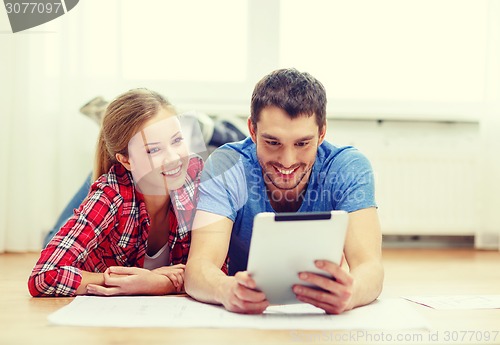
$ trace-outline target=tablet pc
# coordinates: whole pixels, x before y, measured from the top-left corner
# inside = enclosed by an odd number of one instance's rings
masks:
[[[250,246],[247,270],[256,282],[257,288],[265,293],[268,300],[271,304],[285,304],[300,303],[291,289],[294,284],[308,285],[298,278],[298,273],[304,271],[317,273],[325,275],[327,273],[315,267],[314,261],[320,259],[327,260],[340,264],[343,253],[344,241],[348,223],[348,214],[344,211],[332,211],[328,212],[292,213],[260,213],[255,216]]]

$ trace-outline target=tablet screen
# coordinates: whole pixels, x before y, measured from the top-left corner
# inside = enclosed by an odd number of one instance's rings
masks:
[[[314,264],[314,260],[327,260],[340,264],[343,253],[344,242],[348,221],[348,214],[344,211],[332,211],[328,212],[292,213],[258,213],[254,220],[247,270],[255,281],[259,290],[263,291],[271,304],[281,304],[300,303],[295,297],[291,287],[295,284],[307,285],[298,278],[298,273],[304,271],[322,274],[327,273],[316,268]]]

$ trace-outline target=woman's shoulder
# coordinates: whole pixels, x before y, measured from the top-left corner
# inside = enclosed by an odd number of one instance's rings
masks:
[[[133,198],[135,188],[132,179],[131,173],[120,164],[116,164],[111,167],[107,173],[102,175],[91,185],[90,192],[97,192],[101,195],[109,197],[112,200],[116,201],[125,199],[125,200]]]
[[[192,180],[196,180],[200,178],[199,177],[204,167],[204,163],[203,159],[199,156],[195,154],[194,154],[189,157],[187,172],[187,173]]]

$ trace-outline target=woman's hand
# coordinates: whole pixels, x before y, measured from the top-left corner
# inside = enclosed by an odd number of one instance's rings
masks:
[[[123,295],[162,295],[182,291],[183,285],[184,265],[176,265],[164,267],[151,271],[143,268],[115,266],[110,267],[103,273],[104,281],[104,285],[90,284],[87,285],[87,294],[106,296]]]
[[[184,276],[185,264],[176,264],[178,265],[165,266],[152,270],[152,272],[165,276],[170,279],[175,288],[178,293],[184,291]]]

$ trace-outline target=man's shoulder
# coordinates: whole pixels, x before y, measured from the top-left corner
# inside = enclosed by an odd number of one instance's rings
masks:
[[[325,141],[319,146],[318,153],[318,158],[321,159],[344,158],[364,156],[356,147],[348,145],[346,146],[338,146],[329,142]]]
[[[370,165],[369,161],[365,155],[354,146],[337,146],[331,143],[324,141],[320,146],[318,150],[318,158],[323,168],[333,168],[336,170],[343,168],[349,168],[349,167]]]
[[[213,153],[222,151],[225,152],[229,151],[230,152],[235,152],[239,154],[244,156],[248,156],[255,152],[255,145],[251,138],[249,137],[248,137],[240,141],[227,143],[223,145],[214,151],[215,152]]]
[[[255,158],[255,145],[251,139],[248,138],[241,141],[237,142],[228,143],[223,145],[212,152],[209,157],[206,165],[216,165],[222,168],[227,168],[234,165],[243,163],[245,165],[249,162],[257,161]]]

